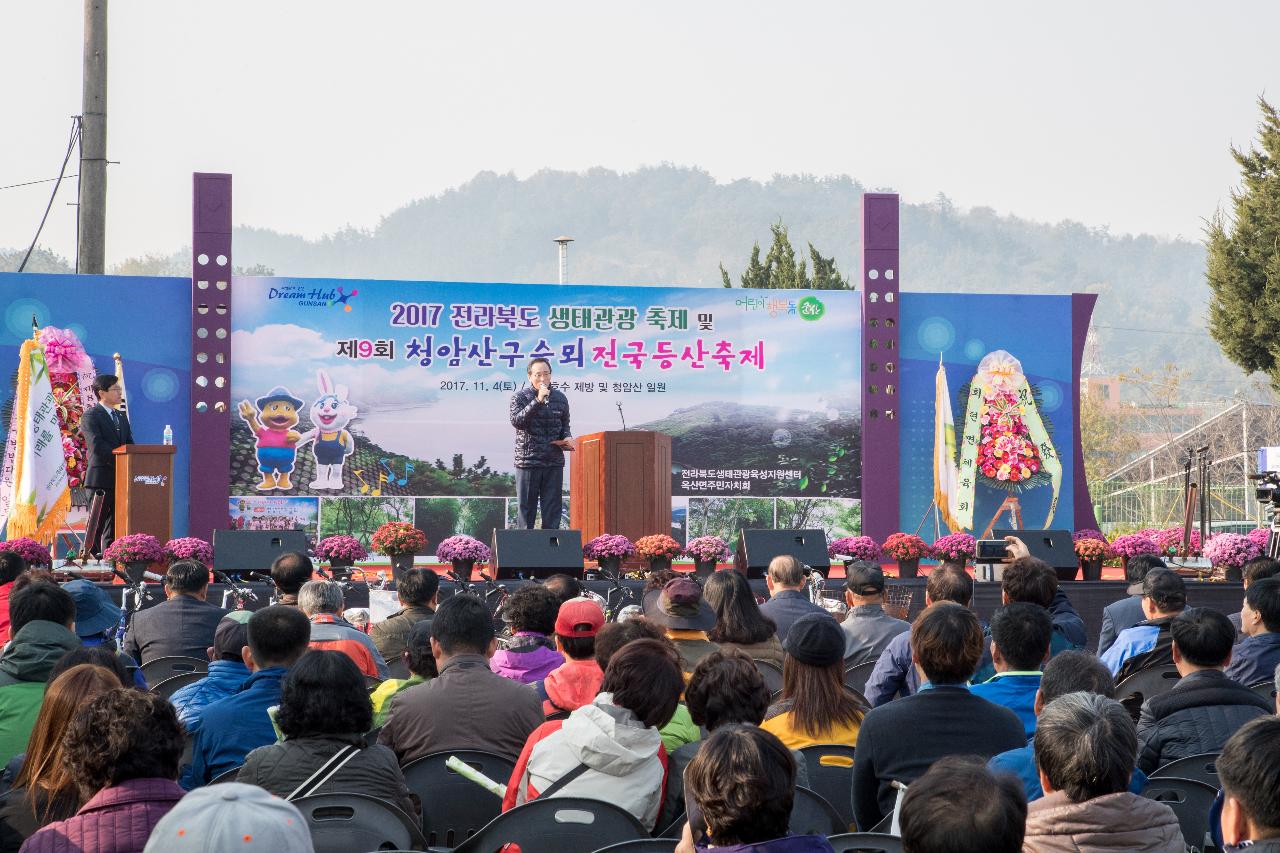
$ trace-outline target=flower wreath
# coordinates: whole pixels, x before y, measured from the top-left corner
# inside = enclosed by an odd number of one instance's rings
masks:
[[[959,493],[955,515],[963,530],[973,525],[974,495],[977,482],[1013,494],[1040,486],[1051,485],[1054,491],[1044,527],[1049,527],[1056,510],[1062,476],[1061,462],[1051,440],[1051,425],[1042,420],[1039,413],[1040,392],[1028,382],[1018,359],[1002,349],[986,354],[980,363],[973,379],[960,389],[960,408],[965,412],[963,437],[958,443]]]

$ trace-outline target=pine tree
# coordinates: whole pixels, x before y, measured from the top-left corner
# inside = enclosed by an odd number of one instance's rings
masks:
[[[786,227],[780,220],[770,226],[773,240],[765,260],[761,265],[759,243],[754,243],[747,269],[740,278],[742,288],[793,289],[850,289],[849,281],[840,275],[834,257],[823,257],[812,245],[808,244],[810,259],[813,265],[813,279],[809,277],[807,262],[802,259],[798,261]],[[729,288],[733,286],[727,269],[721,264],[720,269],[723,286]]]
[[[1242,170],[1242,186],[1232,192],[1232,215],[1228,218],[1218,211],[1208,226],[1206,276],[1212,293],[1209,310],[1209,330],[1229,359],[1248,372],[1261,371],[1268,373],[1273,387],[1280,389],[1280,114],[1263,98],[1258,99],[1263,116],[1259,129],[1259,147],[1245,151],[1234,148],[1230,151]]]
[[[849,289],[849,282],[840,275],[834,257],[826,258],[822,256],[813,245],[808,243],[809,251],[813,267],[813,278],[810,286],[814,289]]]
[[[760,261],[760,247],[758,241],[753,246],[748,266],[741,278],[741,286],[745,288],[768,288],[769,271]],[[721,263],[720,270],[724,288],[732,288],[729,273]]]
[[[797,266],[794,249],[791,245],[786,227],[779,221],[771,226],[773,241],[766,259],[769,276],[767,287],[773,289],[796,289],[809,287],[805,264],[802,260]]]

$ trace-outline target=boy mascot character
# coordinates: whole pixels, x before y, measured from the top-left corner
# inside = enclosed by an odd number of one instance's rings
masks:
[[[348,401],[348,388],[343,385],[334,386],[328,374],[321,369],[317,373],[319,396],[310,408],[310,419],[315,427],[302,434],[298,447],[313,441],[312,450],[316,466],[316,478],[308,485],[313,489],[343,489],[343,469],[346,458],[354,452],[354,439],[346,428],[358,413],[358,409]]]
[[[295,464],[296,448],[301,436],[294,428],[299,422],[299,411],[304,402],[294,397],[284,387],[276,386],[267,395],[256,400],[256,408],[246,400],[239,402],[239,414],[256,436],[258,469],[262,476],[262,482],[255,487],[260,491],[292,489],[290,476]]]

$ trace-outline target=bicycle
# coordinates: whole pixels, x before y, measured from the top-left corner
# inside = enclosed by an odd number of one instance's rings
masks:
[[[224,610],[243,610],[248,609],[247,602],[257,600],[258,596],[248,585],[242,585],[236,577],[228,575],[218,570],[212,570],[215,578],[225,585],[221,605]]]
[[[608,581],[611,585],[605,592],[604,596],[584,589],[584,596],[591,598],[601,605],[602,609],[605,613],[607,621],[617,621],[627,607],[641,607],[642,603],[633,588],[624,584],[622,574],[601,568],[592,572],[594,576]]]
[[[805,565],[807,578],[806,582],[808,598],[811,602],[820,606],[838,618],[842,617],[846,610],[843,600],[830,599],[825,595],[826,581],[825,576],[815,568]]]
[[[503,614],[509,594],[506,584],[499,583],[483,572],[479,573],[484,585],[483,588],[469,579],[465,579],[454,569],[449,569],[444,575],[456,585],[457,593],[474,595],[482,601],[489,610],[495,627],[499,648],[506,648],[514,638]],[[497,596],[496,604],[492,603],[493,596]]]

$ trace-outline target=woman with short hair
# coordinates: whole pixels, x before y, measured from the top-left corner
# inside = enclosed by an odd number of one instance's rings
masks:
[[[649,831],[655,827],[661,803],[662,785],[666,770],[666,757],[658,729],[672,719],[684,686],[678,655],[669,643],[652,639],[637,639],[623,646],[609,661],[599,695],[591,703],[574,710],[566,720],[545,723],[531,734],[511,775],[503,805],[505,811],[540,796],[582,796],[610,801],[633,814]]]
[[[714,732],[688,766],[684,778],[689,819],[685,824],[677,853],[691,853],[696,842],[698,850],[712,848],[729,853],[830,853],[832,847],[823,835],[788,835],[788,824],[794,801],[796,763],[791,753],[776,736],[754,726],[729,725]]]
[[[558,597],[551,591],[537,584],[530,584],[517,589],[506,601],[502,616],[509,622],[513,638],[506,648],[498,650],[490,659],[490,669],[497,674],[528,685],[541,680],[564,663],[564,656],[555,649],[552,637],[560,604]]]
[[[235,781],[255,784],[280,797],[291,800],[314,794],[333,793],[364,794],[388,801],[413,816],[420,810],[408,788],[393,750],[380,744],[367,745],[365,735],[372,726],[373,711],[364,676],[349,656],[337,651],[313,650],[305,653],[289,670],[284,680],[277,724],[285,740],[251,750]],[[313,781],[316,772],[327,765],[330,772]]]

